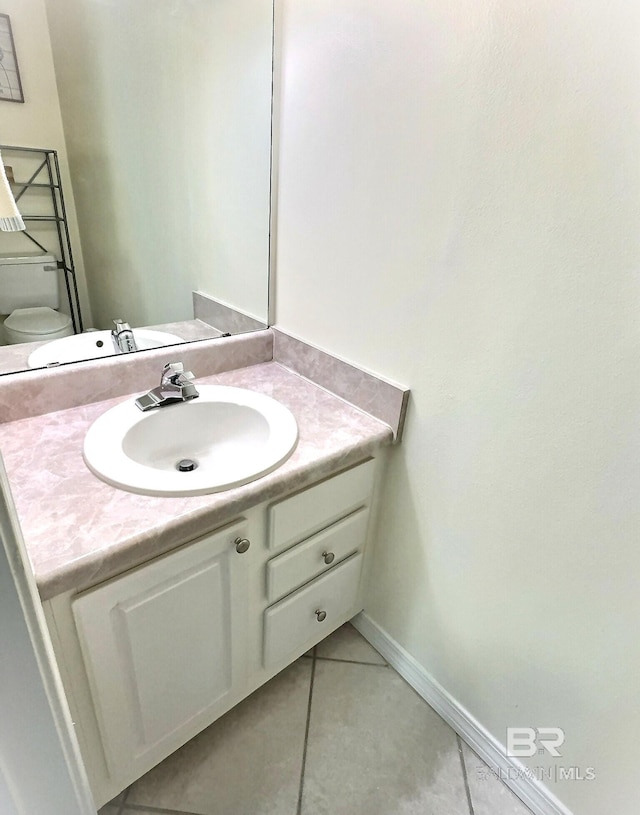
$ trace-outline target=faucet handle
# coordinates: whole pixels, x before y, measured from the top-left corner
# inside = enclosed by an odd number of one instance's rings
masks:
[[[184,364],[181,362],[170,362],[165,364],[162,373],[162,380],[163,382],[167,380],[174,382],[180,377],[187,380],[193,380],[196,376],[190,371],[184,371]]]

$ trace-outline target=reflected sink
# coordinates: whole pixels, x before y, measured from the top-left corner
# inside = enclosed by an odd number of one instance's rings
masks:
[[[274,470],[290,456],[297,442],[297,423],[290,411],[271,397],[249,390],[234,387],[197,385],[200,396],[190,401],[176,403],[144,412],[137,408],[133,400],[122,403],[106,412],[95,421],[86,434],[84,446],[84,459],[90,470],[102,480],[131,492],[149,495],[190,496],[217,492],[246,484]]]
[[[28,359],[28,366],[32,368],[50,366],[63,363],[100,358],[114,355],[115,351],[109,329],[88,332],[54,340],[41,346],[32,352]],[[145,350],[185,342],[182,338],[170,333],[144,328],[134,328],[133,333],[139,350]]]

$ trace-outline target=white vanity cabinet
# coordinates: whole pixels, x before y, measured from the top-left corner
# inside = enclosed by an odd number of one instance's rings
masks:
[[[239,683],[244,663],[242,648],[246,609],[246,570],[241,562],[247,551],[246,523],[235,524],[75,597],[71,604],[108,765],[115,777],[146,771],[225,709],[226,700]]]
[[[261,504],[243,513],[242,518],[127,572],[80,593],[69,592],[44,603],[49,626],[97,806],[109,800],[241,700],[361,610],[361,578],[378,462],[370,459],[280,500]]]

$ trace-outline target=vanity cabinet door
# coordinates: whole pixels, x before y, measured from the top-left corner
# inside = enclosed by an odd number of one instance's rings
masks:
[[[78,596],[72,606],[109,769],[115,778],[137,778],[210,723],[228,705],[231,694],[236,693],[243,656],[246,563],[250,557],[235,540],[245,537],[246,525],[239,522]]]

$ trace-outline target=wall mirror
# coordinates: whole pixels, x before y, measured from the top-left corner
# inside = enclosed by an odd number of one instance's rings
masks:
[[[273,6],[269,0],[45,0],[91,314],[84,326],[111,330],[113,318],[122,318],[134,328],[143,327],[165,331],[185,341],[265,327],[268,322]],[[22,253],[0,235],[0,254]],[[27,368],[24,362],[0,371]],[[34,246],[24,245],[24,252],[34,252]]]

